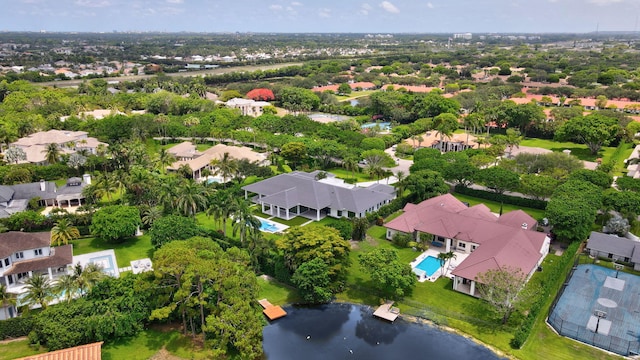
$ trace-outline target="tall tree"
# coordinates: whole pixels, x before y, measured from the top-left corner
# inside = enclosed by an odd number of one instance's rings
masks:
[[[42,151],[45,155],[45,160],[46,160],[48,164],[55,164],[60,161],[61,152],[60,147],[55,143],[50,143],[46,145],[46,147]]]
[[[77,279],[71,274],[65,274],[57,278],[53,285],[52,293],[59,295],[63,295],[66,302],[69,303],[74,296],[79,290],[79,285]]]
[[[410,294],[417,281],[408,264],[400,262],[396,251],[392,249],[382,248],[376,248],[373,250],[359,255],[358,260],[361,265],[367,269],[371,277],[373,288],[382,296],[387,299],[399,299]]]
[[[11,164],[16,164],[20,161],[26,161],[27,157],[26,153],[23,149],[16,146],[10,146],[4,153],[4,157],[7,162]]]
[[[59,246],[62,244],[68,244],[72,240],[76,239],[80,237],[80,233],[77,227],[70,224],[67,219],[60,219],[51,230],[51,244]]]
[[[214,174],[222,176],[224,184],[229,179],[233,178],[236,174],[238,170],[238,161],[230,156],[228,152],[224,152],[223,156],[218,159],[212,159],[210,164],[215,170]]]
[[[8,307],[15,307],[17,303],[17,296],[14,294],[7,291],[7,288],[5,284],[0,284],[0,306],[2,306],[4,310],[4,315],[5,319],[9,319]]]
[[[206,189],[201,185],[192,180],[187,180],[182,183],[182,185],[177,191],[175,202],[176,208],[181,215],[189,217],[191,216],[195,216],[197,212],[204,210],[206,208],[207,202]]]
[[[434,129],[438,132],[440,137],[440,141],[443,142],[445,137],[446,138],[450,139],[454,131],[458,129],[458,120],[456,115],[449,113],[443,113],[433,118],[433,125]]]
[[[597,154],[601,147],[609,145],[617,136],[620,131],[620,127],[616,119],[598,114],[592,114],[586,116],[576,117],[567,121],[556,130],[555,137],[556,140],[565,141],[577,141],[586,144],[592,154]]]
[[[291,280],[294,285],[298,287],[302,297],[305,302],[313,304],[330,302],[332,294],[329,287],[330,281],[328,266],[319,258],[314,259],[301,264],[295,271]]]
[[[480,293],[481,297],[494,307],[497,313],[502,319],[502,323],[505,324],[516,306],[528,298],[523,290],[526,278],[521,269],[507,266],[505,266],[495,269],[491,269],[479,274],[476,279],[478,292]]]
[[[44,274],[35,274],[25,281],[25,295],[23,299],[27,304],[34,305],[38,305],[42,308],[45,309],[50,301],[53,300],[53,291],[51,282]]]
[[[249,235],[260,231],[261,223],[253,214],[249,201],[242,198],[236,198],[233,216],[234,221],[233,226],[233,235],[239,234],[240,241],[243,245]]]

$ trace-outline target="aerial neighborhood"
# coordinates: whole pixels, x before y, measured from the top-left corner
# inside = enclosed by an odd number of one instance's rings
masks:
[[[545,34],[453,33],[329,33],[118,33],[0,32],[0,359],[185,359],[290,359],[317,354],[332,358],[377,354],[371,359],[400,357],[422,351],[433,358],[458,359],[457,348],[480,359],[615,359],[640,354],[637,296],[640,289],[640,41],[636,33]],[[357,15],[400,14],[400,8],[386,0],[377,7],[361,5]],[[270,6],[264,16],[281,12],[292,18],[308,8],[297,2]],[[336,14],[326,7],[319,16],[328,21]],[[104,1],[91,9],[111,6]]]

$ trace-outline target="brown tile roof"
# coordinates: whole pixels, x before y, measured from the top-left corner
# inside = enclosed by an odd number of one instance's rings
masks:
[[[0,258],[5,258],[18,251],[45,247],[50,245],[50,232],[41,232],[31,233],[11,231],[0,234]]]
[[[56,268],[68,265],[73,263],[72,245],[71,244],[53,248],[51,256],[33,258],[33,259],[26,260],[13,263],[11,268],[5,272],[6,275],[17,274],[32,271],[41,270],[49,268]]]
[[[208,166],[213,159],[220,159],[224,156],[224,152],[228,152],[230,157],[237,160],[246,159],[252,162],[260,162],[266,159],[265,155],[254,151],[248,147],[240,146],[230,146],[222,144],[218,144],[202,152],[202,155],[194,159],[177,161],[167,168],[171,170],[177,170],[181,165],[186,164],[194,171]]]
[[[16,360],[101,360],[101,348],[103,341],[90,344],[84,345],[55,351],[41,354],[24,357]]]

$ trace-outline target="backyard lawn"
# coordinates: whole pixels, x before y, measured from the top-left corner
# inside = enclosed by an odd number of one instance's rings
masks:
[[[471,207],[472,206],[481,203],[485,204],[491,211],[495,213],[499,213],[500,209],[501,203],[457,193],[452,193],[452,195],[461,201],[469,203]],[[515,205],[507,204],[502,204],[503,214],[516,210],[520,209],[522,210],[537,220],[540,220],[545,217],[545,211],[538,209],[522,207],[519,207]]]
[[[16,341],[12,341],[7,343],[0,344],[0,360],[9,360],[43,353],[47,351],[45,348],[39,347],[38,349],[32,348],[29,344],[28,340],[20,340]]]
[[[171,354],[180,358],[187,359],[207,359],[211,358],[211,354],[207,351],[197,348],[193,343],[189,337],[184,336],[177,330],[167,330],[147,329],[139,334],[135,337],[117,340],[103,345],[102,352],[102,360],[109,360],[125,359],[134,360],[145,360],[150,358],[164,347]]]
[[[257,279],[259,287],[259,299],[268,299],[271,304],[278,305],[282,305],[298,303],[300,300],[297,290],[281,283],[275,280],[268,280],[259,276]]]
[[[347,100],[356,99],[360,97],[368,96],[377,91],[379,90],[363,90],[361,91],[352,91],[350,94],[346,95],[336,95],[336,98],[340,101],[345,101]]]
[[[364,182],[373,181],[377,178],[371,177],[365,173],[348,171],[342,168],[333,168],[326,171],[336,175],[337,178],[345,180],[353,180],[355,175],[356,182]]]
[[[515,350],[510,347],[509,343],[515,332],[514,324],[518,323],[518,313],[514,314],[509,324],[501,327],[499,319],[495,319],[484,301],[452,290],[452,279],[442,278],[434,282],[418,283],[412,294],[397,303],[402,313],[417,315],[431,319],[440,325],[450,326],[506,353],[524,360],[543,359],[618,359],[618,357],[557,335],[546,326],[544,316],[539,317],[529,338],[522,350]],[[368,231],[369,239],[360,243],[350,254],[351,264],[347,281],[347,291],[338,294],[338,300],[343,301],[364,303],[376,306],[381,300],[370,291],[370,279],[366,271],[357,262],[358,254],[369,251],[376,247],[391,248],[396,249],[401,262],[408,263],[420,254],[408,248],[400,248],[388,241],[384,240],[385,228],[373,225]],[[544,272],[535,274],[531,281],[535,283],[545,280],[545,274],[552,271],[559,258],[550,254],[543,263]],[[542,314],[545,314],[553,298],[548,299]]]
[[[602,147],[597,155],[592,155],[590,151],[585,144],[579,144],[571,142],[561,142],[545,139],[529,138],[521,141],[520,146],[537,147],[547,149],[556,152],[561,152],[564,150],[571,150],[571,154],[582,160],[589,161],[595,161],[599,158],[602,158],[605,163],[611,160],[611,158],[616,149],[615,147]]]
[[[109,243],[97,238],[85,238],[72,241],[74,255],[80,255],[93,252],[111,249],[114,249],[118,265],[119,268],[123,267],[130,266],[130,261],[145,258],[151,258],[153,254],[153,247],[151,243],[149,235],[141,235],[143,236],[130,238],[119,244]]]

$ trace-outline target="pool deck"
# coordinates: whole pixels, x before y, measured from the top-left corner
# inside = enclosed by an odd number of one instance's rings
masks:
[[[448,266],[444,270],[444,276],[453,279],[452,271],[470,255],[459,251],[453,250],[453,251],[456,256],[456,258],[450,260]],[[443,247],[441,251],[430,248],[419,255],[415,260],[410,263],[412,270],[423,260],[427,257],[430,256],[437,258],[440,253],[445,252]],[[441,276],[443,275],[441,269],[438,269],[432,276],[428,277],[426,276],[419,279],[420,282],[423,282],[427,280],[434,282]]]

